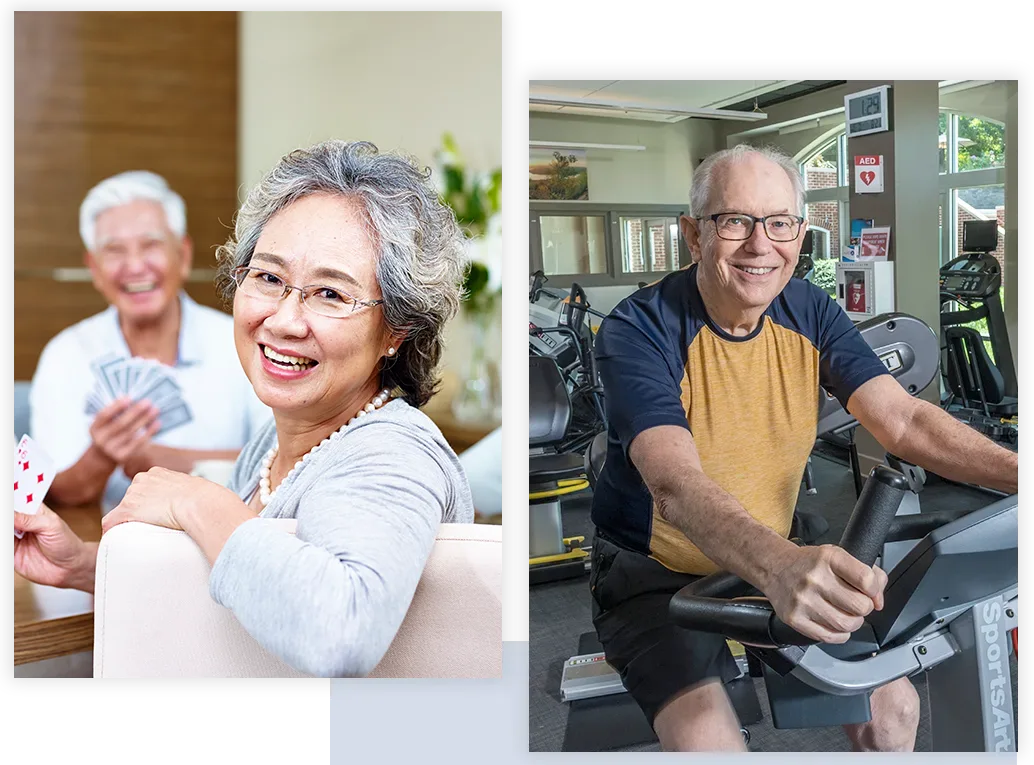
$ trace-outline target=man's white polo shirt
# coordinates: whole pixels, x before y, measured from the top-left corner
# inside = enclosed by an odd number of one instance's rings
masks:
[[[240,365],[233,338],[233,320],[228,314],[200,305],[181,292],[181,320],[177,366],[163,368],[181,388],[181,395],[193,414],[192,421],[158,435],[153,441],[164,446],[194,449],[241,449],[272,414],[257,398]],[[93,361],[111,353],[129,358],[131,354],[119,326],[116,308],[111,307],[60,332],[43,350],[33,378],[30,396],[32,437],[54,460],[58,473],[75,464],[90,445],[89,428],[94,418],[86,413],[86,398],[98,383],[90,366]],[[121,469],[116,469],[108,483],[101,504],[105,513],[117,505],[131,482]]]

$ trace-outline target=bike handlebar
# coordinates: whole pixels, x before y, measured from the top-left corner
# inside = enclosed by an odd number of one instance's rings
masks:
[[[673,597],[669,605],[669,614],[674,623],[689,629],[723,635],[743,643],[774,648],[793,645],[802,646],[820,642],[794,630],[777,616],[770,602],[765,597],[749,597],[732,600],[733,594],[751,586],[731,572],[717,572],[684,587]],[[871,566],[878,556],[902,500],[909,489],[907,480],[901,473],[879,464],[871,472],[858,499],[840,542],[842,548],[867,566]]]

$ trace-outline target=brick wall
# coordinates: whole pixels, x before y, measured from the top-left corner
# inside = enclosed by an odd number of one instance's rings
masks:
[[[626,220],[627,231],[626,238],[626,244],[629,248],[630,273],[637,273],[645,271],[643,254],[641,245],[642,239],[642,221],[637,219]]]
[[[649,232],[653,251],[653,271],[667,271],[667,252],[668,248],[667,239],[667,226],[663,224],[657,224],[650,226]]]

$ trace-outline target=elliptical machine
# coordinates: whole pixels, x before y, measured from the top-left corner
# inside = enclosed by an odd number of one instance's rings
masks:
[[[943,266],[940,271],[941,320],[944,374],[950,396],[944,403],[945,409],[995,440],[1009,446],[1018,443],[1018,422],[1017,377],[999,292],[1001,285],[1001,266],[990,253],[997,248],[997,221],[966,221],[964,225],[963,246],[964,254]],[[988,354],[978,330],[963,325],[986,318],[994,360]]]

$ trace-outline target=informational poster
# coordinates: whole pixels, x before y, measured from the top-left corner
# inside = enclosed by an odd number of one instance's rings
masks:
[[[861,230],[874,227],[874,219],[854,218],[851,222],[851,230],[849,244],[855,246],[860,244]]]
[[[875,227],[861,230],[858,261],[875,261],[888,259],[890,236],[890,227]]]
[[[879,193],[884,191],[883,155],[856,155],[854,159],[855,193]]]

